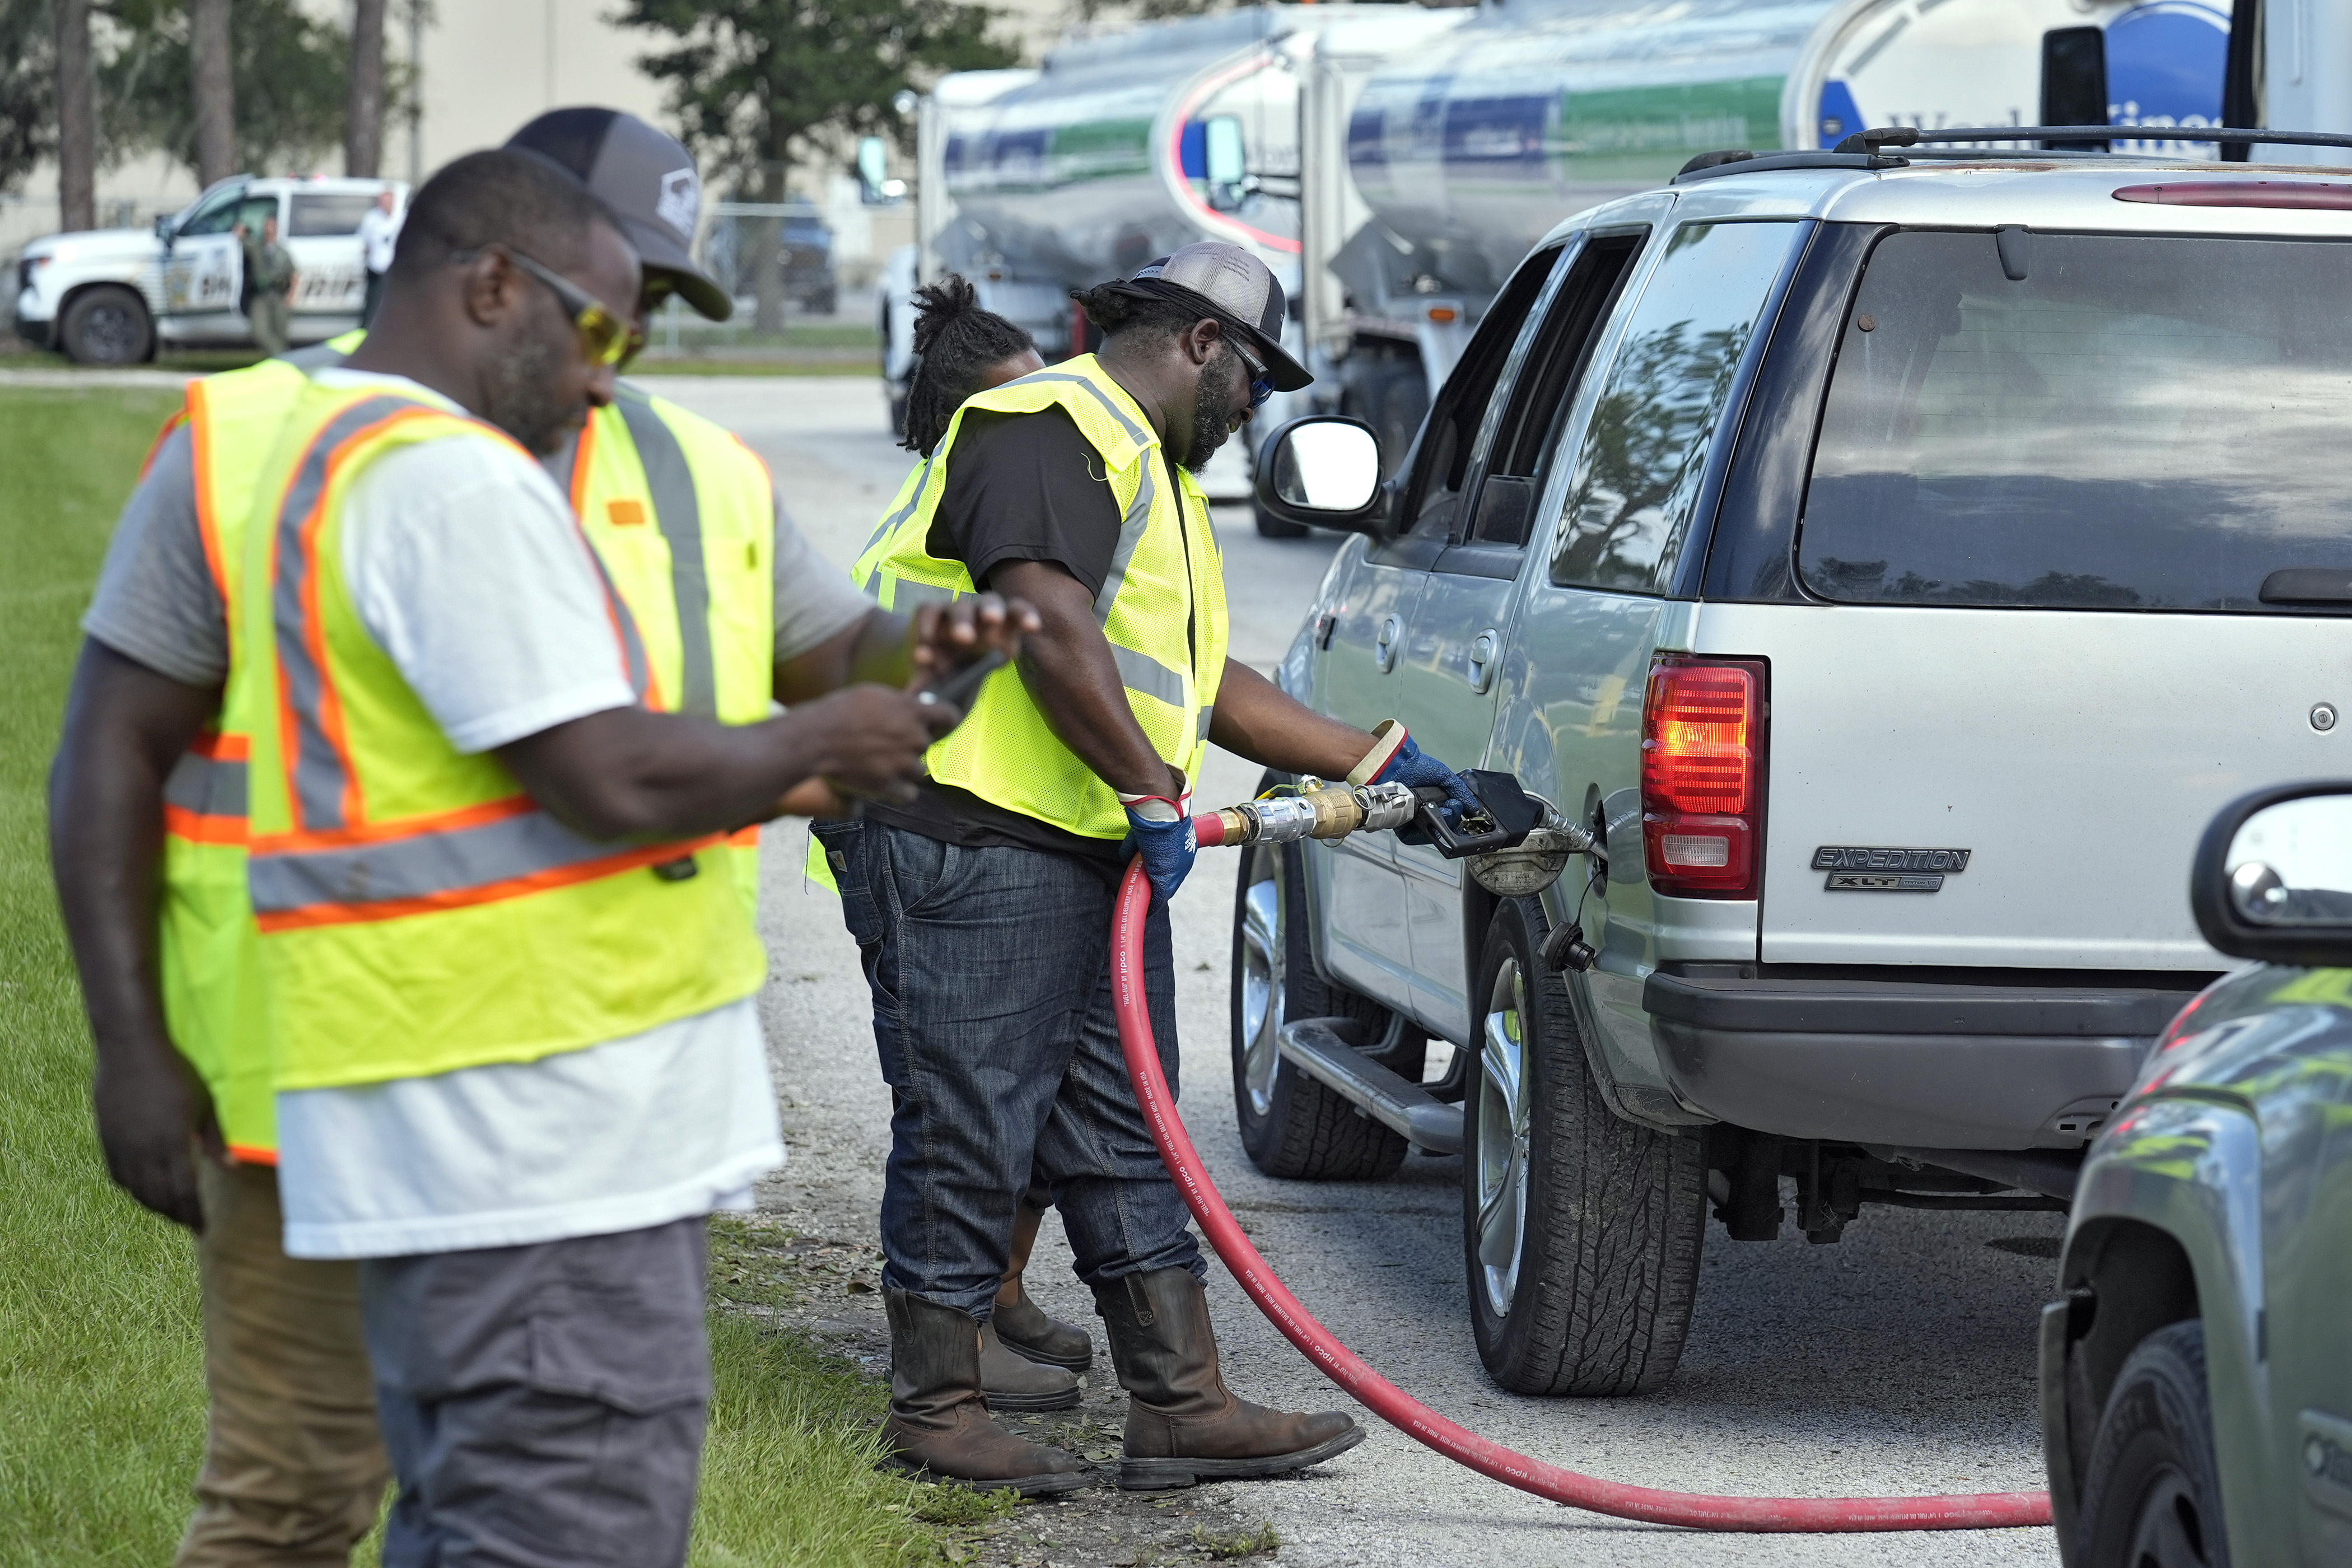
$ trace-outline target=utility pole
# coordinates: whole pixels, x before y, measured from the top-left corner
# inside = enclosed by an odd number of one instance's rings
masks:
[[[408,179],[413,187],[424,181],[422,125],[423,104],[423,20],[425,0],[407,0],[407,38],[412,95],[408,136]]]
[[[348,96],[344,173],[351,177],[376,177],[381,172],[384,108],[385,22],[386,0],[355,0],[352,16],[351,69]]]
[[[205,187],[237,172],[229,0],[188,0],[190,36],[191,87],[196,171],[200,187]]]
[[[89,0],[52,0],[59,127],[58,145],[60,225],[66,231],[87,230],[96,227],[94,87]]]

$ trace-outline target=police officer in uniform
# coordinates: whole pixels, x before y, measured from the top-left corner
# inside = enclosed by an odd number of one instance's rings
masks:
[[[1347,1415],[1281,1414],[1236,1398],[1223,1384],[1185,1208],[1157,1157],[1123,1069],[1112,1007],[1109,931],[1115,886],[1130,854],[1141,853],[1155,893],[1145,940],[1151,1019],[1167,1070],[1177,1063],[1168,909],[1192,860],[1189,793],[1208,742],[1287,773],[1467,788],[1391,722],[1370,734],[1310,711],[1227,653],[1220,552],[1195,474],[1259,401],[1310,379],[1280,347],[1284,293],[1261,260],[1235,246],[1204,242],[1078,296],[1104,347],[971,397],[856,568],[883,605],[902,609],[989,589],[1027,599],[1043,617],[1016,666],[989,678],[964,724],[927,753],[928,778],[912,805],[871,805],[859,821],[819,824],[874,993],[880,1062],[897,1098],[881,1224],[894,1373],[887,1437],[901,1465],[919,1474],[1048,1494],[1080,1483],[1078,1461],[998,1429],[983,1409],[976,1339],[1005,1269],[1016,1205],[1036,1170],[1051,1187],[1130,1402],[1118,1482],[1139,1489],[1286,1473],[1336,1456],[1363,1436]]]

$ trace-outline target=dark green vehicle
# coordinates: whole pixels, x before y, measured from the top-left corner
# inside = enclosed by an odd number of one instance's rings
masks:
[[[2209,826],[2195,861],[2190,899],[2202,935],[2219,952],[2256,963],[2211,985],[2177,1016],[2083,1168],[2061,1264],[2063,1296],[2042,1314],[2041,1388],[2048,1468],[2061,1552],[2069,1568],[2185,1568],[2352,1563],[2352,782],[2280,786],[2236,801]],[[2333,728],[2333,707],[2314,709],[2314,728]]]

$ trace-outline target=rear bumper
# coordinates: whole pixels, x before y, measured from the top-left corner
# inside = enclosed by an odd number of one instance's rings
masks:
[[[1659,973],[1648,977],[1643,997],[1670,1082],[1691,1106],[1736,1125],[1780,1136],[1885,1145],[1969,1150],[2081,1149],[2131,1086],[2157,1035],[2195,994],[2193,989],[2053,984],[1933,984],[1874,979],[1757,978]]]

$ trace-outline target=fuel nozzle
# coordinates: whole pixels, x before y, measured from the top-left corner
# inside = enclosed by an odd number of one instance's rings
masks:
[[[1305,838],[1337,839],[1356,832],[1394,829],[1412,822],[1419,803],[1410,787],[1397,784],[1326,784],[1311,779],[1302,781],[1298,793],[1251,801],[1193,818],[1198,842],[1203,847],[1287,842]]]

